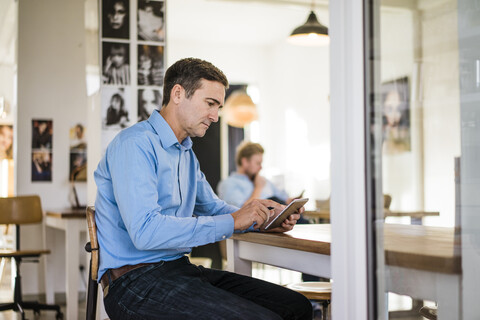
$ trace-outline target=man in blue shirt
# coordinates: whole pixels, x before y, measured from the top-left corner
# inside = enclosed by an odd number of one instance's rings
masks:
[[[258,230],[271,215],[282,210],[283,206],[271,200],[252,200],[240,208],[226,204],[216,196],[202,173],[192,148],[191,137],[203,137],[212,122],[218,121],[218,111],[223,105],[228,82],[224,74],[209,62],[189,57],[178,61],[166,71],[162,109],[153,112],[150,118],[120,132],[108,147],[94,174],[97,186],[96,219],[100,249],[99,277],[104,290],[104,304],[110,319],[311,319],[312,313],[310,303],[302,295],[277,285],[237,274],[192,265],[186,256],[192,247],[227,239],[235,231]],[[292,229],[300,215],[295,213],[274,231],[283,232]]]

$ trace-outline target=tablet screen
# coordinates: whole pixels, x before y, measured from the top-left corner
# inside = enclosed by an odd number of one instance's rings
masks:
[[[290,215],[294,213],[303,206],[306,204],[309,199],[307,198],[303,198],[301,199],[296,199],[294,200],[283,210],[278,215],[271,217],[269,221],[268,221],[264,230],[268,230],[273,229],[277,227],[280,227],[284,220],[288,218]]]

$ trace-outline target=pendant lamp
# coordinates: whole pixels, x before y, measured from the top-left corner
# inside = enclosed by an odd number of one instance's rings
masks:
[[[248,94],[242,90],[235,91],[227,98],[223,112],[226,122],[231,126],[235,127],[242,128],[253,121],[258,119],[258,114],[256,106]]]
[[[293,30],[293,31],[287,40],[290,43],[295,45],[310,46],[317,46],[328,45],[329,43],[328,28],[320,23],[317,18],[312,8],[307,20],[304,24],[300,26]]]

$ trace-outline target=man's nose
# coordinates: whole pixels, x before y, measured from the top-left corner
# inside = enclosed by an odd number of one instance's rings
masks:
[[[219,117],[218,114],[219,114],[218,109],[213,110],[210,114],[209,119],[213,122],[218,122]]]

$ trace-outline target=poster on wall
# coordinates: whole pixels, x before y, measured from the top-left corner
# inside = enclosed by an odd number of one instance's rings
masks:
[[[141,40],[155,42],[163,42],[165,39],[164,7],[164,1],[154,1],[138,0],[138,15],[137,19],[138,35],[138,40]]]
[[[138,72],[137,76],[138,80],[138,85],[150,85],[161,86],[163,85],[164,71],[164,46],[138,45]]]
[[[138,122],[143,121],[148,119],[154,110],[160,110],[162,103],[162,93],[161,89],[146,88],[144,89],[138,89]]]
[[[7,159],[13,159],[13,126],[11,125],[0,125],[0,160]]]
[[[105,130],[113,130],[118,131],[129,126],[130,124],[132,113],[130,109],[132,108],[130,103],[131,99],[131,89],[127,87],[103,87],[101,98],[102,108],[102,118],[103,116],[102,127]]]
[[[32,151],[31,155],[32,169],[31,181],[52,181],[52,170],[53,128],[53,120],[37,119],[32,119]]]
[[[102,78],[104,84],[123,85],[128,85],[131,83],[130,78],[130,61],[129,46],[127,43],[109,42],[102,42],[103,61]]]
[[[70,156],[69,179],[71,181],[87,181],[87,145],[85,137],[85,128],[83,124],[79,123],[74,126],[70,128],[69,134],[70,142]]]
[[[158,111],[161,107],[165,66],[166,20],[166,0],[139,0],[135,1],[123,0],[101,0],[99,16],[100,36],[99,42],[101,51],[101,71],[102,75],[101,88],[101,113],[102,129],[101,140],[102,152],[105,152],[108,145],[121,130],[139,121],[146,120],[156,108]],[[70,166],[70,175],[72,175],[75,165],[74,154],[78,165],[82,162],[81,153],[71,153]]]
[[[112,38],[129,39],[129,0],[103,0],[102,5],[102,37],[107,38]]]
[[[382,97],[382,120],[383,142],[383,154],[396,154],[411,151],[411,138],[410,103],[409,84],[408,77],[404,77],[389,82],[383,83],[381,87]]]

